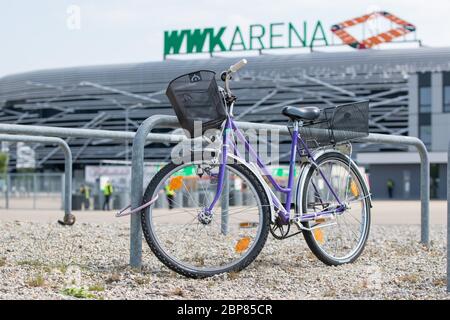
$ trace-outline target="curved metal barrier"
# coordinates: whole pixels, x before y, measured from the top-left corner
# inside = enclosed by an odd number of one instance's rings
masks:
[[[36,136],[18,135],[14,135],[0,134],[0,141],[23,142],[33,142],[50,144],[54,144],[59,146],[62,150],[64,154],[65,160],[65,167],[64,200],[64,216],[62,224],[68,225],[72,225],[75,221],[75,217],[71,213],[71,199],[72,177],[72,154],[70,149],[67,143],[63,139],[55,137],[44,137]]]
[[[136,134],[132,132],[106,130],[88,129],[65,128],[41,126],[6,124],[1,123],[0,126],[0,133],[4,133],[8,135],[1,135],[5,141],[15,141],[32,142],[51,143],[58,144],[64,151],[66,159],[65,180],[65,199],[64,203],[65,217],[64,222],[68,224],[74,218],[71,214],[72,174],[72,157],[70,149],[67,144],[61,137],[85,138],[104,139],[108,139],[122,141],[128,141],[133,140]],[[173,143],[181,141],[178,136],[163,134],[147,134],[144,140],[148,142],[156,142]],[[164,123],[163,119],[157,121]]]
[[[415,147],[420,155],[421,163],[421,223],[421,243],[428,246],[429,244],[429,206],[430,194],[429,190],[430,182],[430,167],[428,153],[424,144],[420,139],[413,137],[378,134],[369,134],[367,138],[359,139],[356,142],[376,143],[380,143],[411,146]],[[144,121],[139,128],[133,140],[132,155],[131,203],[132,210],[140,206],[142,202],[143,190],[143,176],[144,148],[145,142],[151,134],[151,130],[158,126],[162,126],[179,127],[178,119],[174,116],[155,115]],[[136,268],[140,268],[142,264],[142,233],[140,219],[140,215],[132,215],[130,228],[130,265]],[[237,122],[238,126],[243,129],[255,129],[276,130],[281,134],[286,135],[290,135],[288,128],[286,126],[245,122]],[[174,143],[186,139],[184,135],[176,135],[170,135]]]

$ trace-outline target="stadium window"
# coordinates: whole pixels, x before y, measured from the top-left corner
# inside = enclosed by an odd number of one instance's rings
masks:
[[[419,131],[419,137],[422,141],[427,147],[431,146],[431,125],[421,125]]]
[[[445,87],[444,85],[444,107],[443,105],[444,112],[450,112],[450,85],[446,85]]]
[[[419,112],[422,113],[431,113],[431,87],[420,87],[419,94]]]

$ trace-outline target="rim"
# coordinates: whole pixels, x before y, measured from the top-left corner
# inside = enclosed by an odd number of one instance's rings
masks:
[[[325,176],[330,182],[341,200],[351,206],[341,215],[336,215],[335,219],[328,222],[337,224],[317,229],[321,231],[311,230],[315,242],[321,252],[330,259],[341,261],[347,261],[356,255],[364,245],[367,233],[368,220],[367,211],[367,197],[359,177],[348,164],[341,160],[335,159],[327,159],[319,165]],[[314,170],[306,188],[307,212],[318,211],[323,208],[323,204],[315,205],[321,200],[325,204],[335,205],[337,202],[327,187],[323,187],[324,181],[320,176],[317,169]],[[339,243],[344,252],[349,243],[353,243],[350,251],[344,254],[338,254],[339,248]],[[313,203],[310,199],[314,199]]]
[[[161,231],[155,221],[154,217],[168,217],[168,215],[157,216],[157,209],[149,208],[145,211],[148,216],[148,224],[154,239],[158,247],[170,260],[186,269],[197,271],[212,273],[216,273],[235,266],[248,257],[255,247],[259,240],[262,232],[263,213],[261,202],[254,187],[250,182],[243,174],[233,167],[227,165],[226,169],[231,177],[233,175],[244,181],[248,187],[253,197],[258,214],[257,221],[256,231],[254,235],[250,240],[250,244],[242,254],[236,259],[222,265],[208,266],[201,266],[192,264],[176,256],[164,242],[167,244],[167,240],[162,238]],[[219,198],[213,210],[213,221],[207,226],[201,225],[197,218],[198,211],[204,203],[198,204],[193,208],[184,208],[179,201],[176,205],[181,206],[180,211],[190,215],[190,220],[185,224],[181,225],[182,229],[188,225],[195,225],[196,229],[194,233],[205,231],[207,239],[212,235],[206,230],[201,230],[212,226],[216,229],[219,229],[221,225],[221,199]],[[188,167],[202,165],[208,165],[200,160],[183,164],[174,168],[163,177],[160,181],[152,194],[152,198],[158,193],[162,191],[168,179],[181,170]],[[232,219],[237,220],[236,216],[247,211],[245,206],[232,210],[232,206],[230,203],[228,215],[230,225]],[[204,256],[206,251],[212,252],[212,239],[202,246],[203,252],[200,253]],[[206,193],[204,199],[208,198],[208,204],[210,203],[215,193],[215,191],[208,197],[208,193],[212,190],[203,186],[201,191]],[[194,203],[196,198],[191,194],[186,197]],[[199,240],[192,236],[187,241]],[[205,234],[199,234],[205,240]],[[191,255],[198,254],[198,252],[192,252]],[[227,197],[230,201],[233,196]],[[174,238],[180,236],[178,235],[173,235]],[[183,187],[187,186],[183,181]],[[194,258],[191,257],[185,260],[193,259]],[[227,247],[228,252],[231,249]],[[194,241],[193,245],[197,245]],[[217,233],[213,235],[217,236]]]

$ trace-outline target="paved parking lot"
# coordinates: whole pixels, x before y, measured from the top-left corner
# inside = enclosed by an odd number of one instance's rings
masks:
[[[373,224],[378,224],[382,225],[391,224],[404,224],[411,225],[420,224],[420,201],[374,201],[372,211],[372,219]],[[41,222],[54,222],[63,216],[63,210],[47,209],[43,210],[21,209],[16,209],[10,210],[0,209],[0,221],[18,221]],[[95,223],[104,222],[108,223],[111,222],[128,223],[129,219],[125,218],[116,219],[114,210],[110,212],[100,211],[74,211],[78,222],[91,222]],[[440,225],[446,224],[446,201],[431,201],[430,206],[430,223]]]

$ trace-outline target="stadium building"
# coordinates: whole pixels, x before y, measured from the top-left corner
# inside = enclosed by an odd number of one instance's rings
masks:
[[[412,49],[362,50],[347,52],[316,52],[297,54],[275,55],[265,54],[248,58],[249,65],[240,71],[232,85],[238,98],[235,114],[239,120],[279,124],[285,124],[287,120],[280,112],[285,105],[312,105],[324,107],[370,99],[370,132],[378,133],[417,136],[426,144],[430,152],[431,168],[431,197],[446,198],[446,154],[450,133],[450,48],[435,48],[421,47]],[[220,73],[240,58],[213,57],[208,59],[186,60],[167,60],[155,62],[44,70],[0,77],[0,122],[18,124],[134,131],[145,118],[155,114],[174,115],[164,91],[170,80],[182,74],[202,69],[208,69]],[[375,198],[387,198],[387,181],[390,177],[395,182],[394,198],[405,199],[419,197],[419,157],[413,150],[386,145],[363,144],[357,147],[357,161],[368,170],[372,191]],[[75,163],[75,174],[80,175],[86,165],[97,165],[104,160],[129,160],[131,153],[130,145],[108,140],[72,139],[68,141],[72,149]],[[57,148],[37,144],[32,146],[35,152],[36,164],[41,171],[62,170],[64,158]],[[162,144],[151,144],[146,147],[146,162],[167,162],[170,147]],[[2,148],[9,148],[11,156],[10,164],[12,171],[16,165],[14,143]]]

